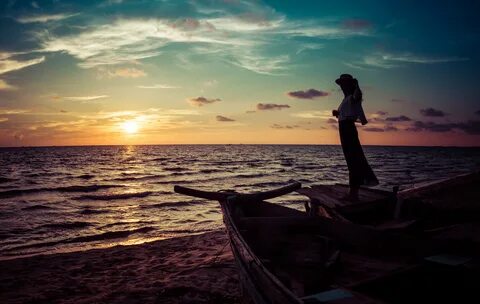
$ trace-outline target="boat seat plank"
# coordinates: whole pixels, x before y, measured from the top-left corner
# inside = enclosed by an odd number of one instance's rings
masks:
[[[348,186],[340,185],[315,185],[313,186],[304,188],[297,190],[297,192],[310,198],[313,203],[317,202],[326,206],[330,208],[336,208],[345,207],[353,205],[359,205],[387,199],[389,192],[382,192],[372,191],[368,189],[360,189],[359,194],[359,202],[352,202],[341,199],[348,194]]]
[[[414,225],[418,223],[418,221],[416,220],[394,220],[386,222],[385,222],[379,225],[375,226],[376,229],[385,230],[404,230],[413,227]]]

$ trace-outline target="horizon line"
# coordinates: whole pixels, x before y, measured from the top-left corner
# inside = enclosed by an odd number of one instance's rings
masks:
[[[102,144],[80,145],[30,145],[22,146],[0,146],[0,149],[19,148],[51,148],[74,147],[109,147],[132,146],[244,146],[312,146],[337,146],[341,147],[341,144],[314,144],[302,143],[296,144],[284,143],[286,144],[278,143],[226,143],[222,144],[218,143],[173,143],[169,144]],[[476,146],[472,145],[465,146],[459,145],[396,145],[366,144],[362,144],[362,146],[367,147],[413,147],[436,148],[480,148],[480,145]]]

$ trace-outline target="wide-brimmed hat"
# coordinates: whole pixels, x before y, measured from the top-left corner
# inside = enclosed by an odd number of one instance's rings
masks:
[[[355,80],[354,79],[352,75],[348,74],[341,74],[339,78],[334,81],[339,85],[341,85],[346,83],[350,83]]]

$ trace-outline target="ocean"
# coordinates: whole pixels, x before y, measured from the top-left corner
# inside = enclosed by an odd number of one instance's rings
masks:
[[[222,227],[222,216],[218,203],[184,196],[173,192],[173,185],[182,185],[208,190],[223,190],[230,189],[242,192],[257,191],[275,188],[293,180],[301,181],[302,185],[348,183],[348,172],[340,146],[310,145],[153,145],[149,146],[109,146],[0,148],[0,259],[9,259],[23,256],[67,252],[132,244],[210,231]],[[366,146],[364,151],[380,182],[378,188],[391,190],[397,184],[403,189],[422,183],[471,171],[480,167],[480,148]],[[294,193],[274,200],[278,203],[301,209],[307,198]]]

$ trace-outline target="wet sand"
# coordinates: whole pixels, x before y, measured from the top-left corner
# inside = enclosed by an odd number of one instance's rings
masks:
[[[79,252],[22,258],[0,262],[0,303],[236,303],[240,302],[240,290],[234,261],[225,231],[219,230],[203,234],[152,242],[139,245],[123,246]]]

